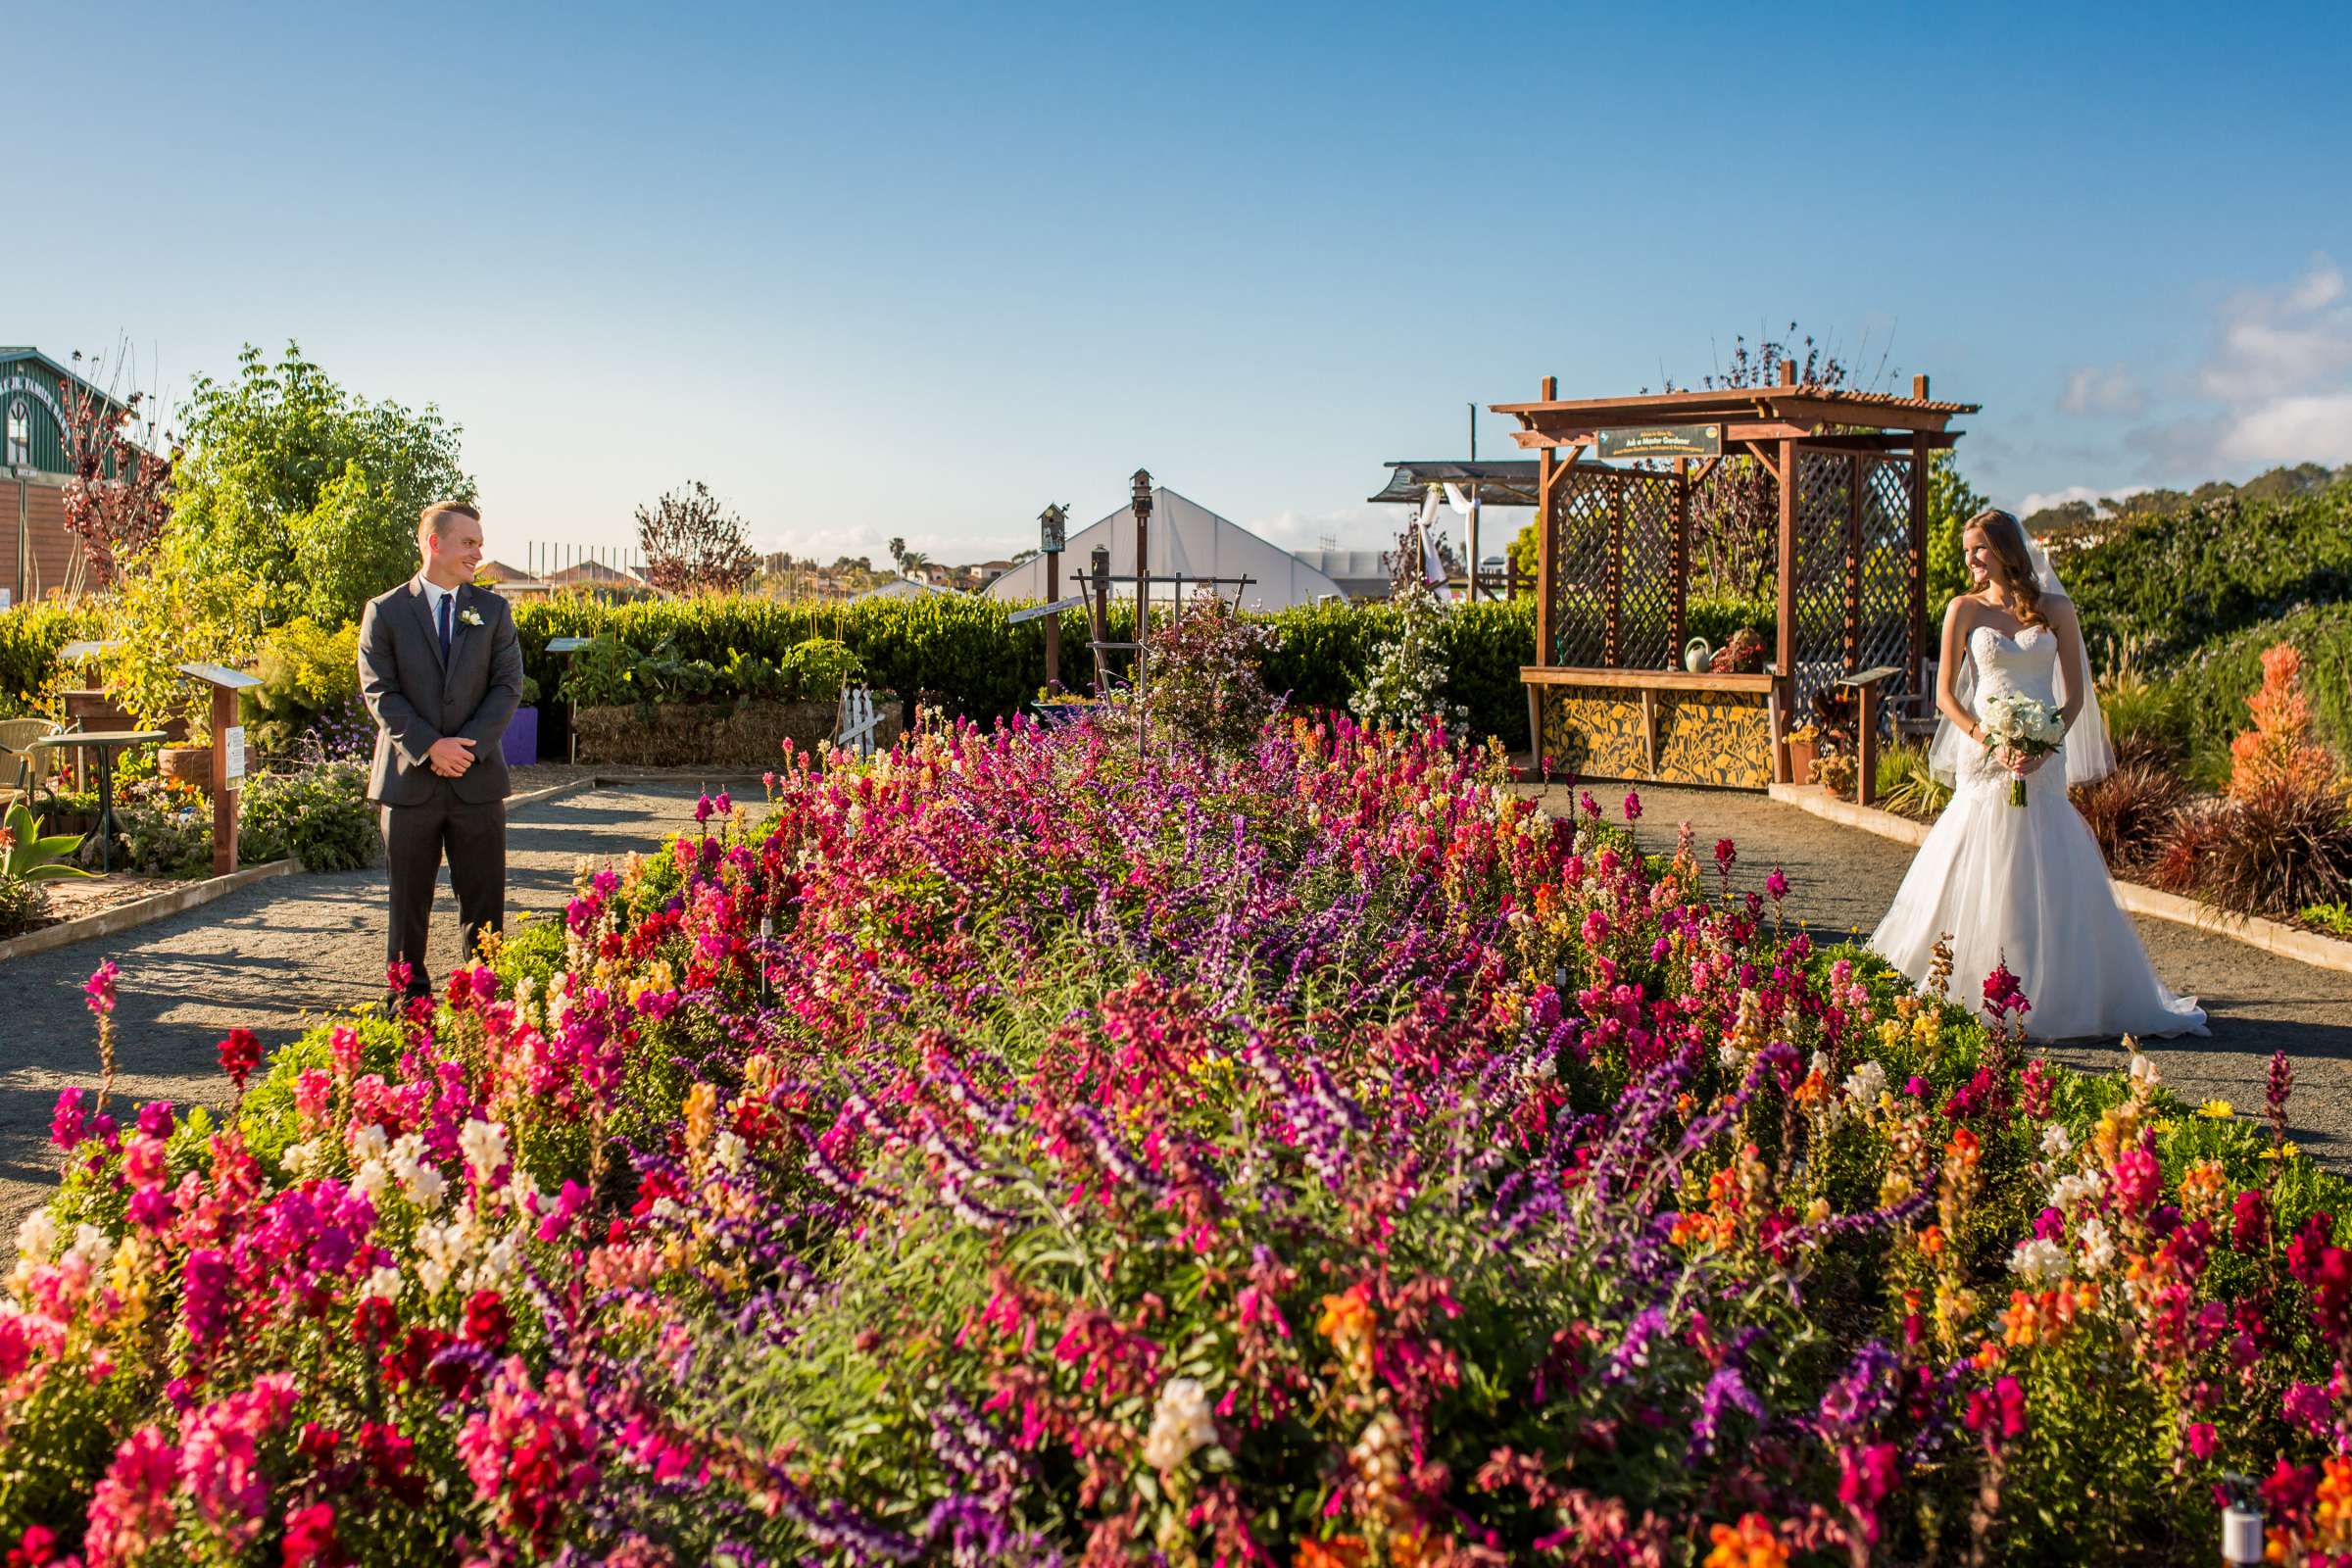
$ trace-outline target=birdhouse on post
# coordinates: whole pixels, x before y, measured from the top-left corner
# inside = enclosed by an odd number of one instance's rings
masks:
[[[193,662],[175,666],[178,673],[212,688],[210,786],[214,809],[214,875],[224,875],[236,869],[238,803],[245,770],[244,729],[239,721],[239,691],[262,684],[257,676],[215,664]]]

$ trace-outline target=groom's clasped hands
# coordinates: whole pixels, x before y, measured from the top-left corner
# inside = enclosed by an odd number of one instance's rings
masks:
[[[447,736],[436,740],[427,750],[427,760],[433,771],[442,777],[455,778],[462,776],[474,762],[472,752],[474,741],[466,737]]]

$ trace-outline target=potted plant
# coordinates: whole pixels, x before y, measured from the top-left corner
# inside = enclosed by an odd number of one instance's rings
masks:
[[[1786,739],[1792,781],[1800,786],[1811,783],[1818,735],[1814,724],[1807,723],[1788,733]]]
[[[533,765],[538,760],[538,705],[542,692],[536,678],[526,675],[522,683],[520,704],[503,734],[501,742],[502,759],[510,767]]]

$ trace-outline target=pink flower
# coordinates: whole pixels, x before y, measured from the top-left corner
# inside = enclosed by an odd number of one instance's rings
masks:
[[[1777,866],[1767,876],[1765,886],[1767,892],[1774,901],[1778,902],[1786,898],[1789,890],[1789,884],[1783,870]]]
[[[61,1091],[56,1102],[51,1124],[51,1141],[56,1148],[70,1152],[80,1144],[88,1135],[87,1117],[82,1107],[83,1091],[77,1087],[71,1087]]]
[[[117,983],[120,972],[118,965],[111,959],[107,959],[89,976],[83,987],[88,1007],[95,1014],[103,1017],[113,1014],[117,1004]]]
[[[2012,1011],[2022,1014],[2032,1011],[2030,1003],[2024,994],[2018,977],[2006,968],[2005,961],[1996,962],[1996,968],[1985,978],[1983,991],[1984,1011],[1996,1017]]]
[[[1610,933],[1610,920],[1605,912],[1596,908],[1589,911],[1584,920],[1582,929],[1584,942],[1589,947],[1597,949],[1604,945]]]
[[[329,1503],[318,1501],[288,1513],[283,1547],[283,1568],[322,1568],[340,1559],[334,1533],[334,1510]]]
[[[147,1425],[123,1442],[92,1495],[84,1548],[89,1568],[108,1568],[134,1560],[170,1533],[172,1523],[172,1495],[179,1479],[181,1450],[166,1441],[157,1427]]]
[[[1964,1421],[1968,1430],[1983,1435],[1988,1444],[1996,1447],[2022,1434],[2026,1425],[2025,1399],[2022,1387],[2014,1377],[2005,1375],[1990,1389],[1977,1390],[1969,1395]]]
[[[2119,1208],[2124,1212],[2135,1216],[2146,1212],[2156,1200],[2161,1186],[2161,1173],[2157,1157],[2145,1149],[2134,1148],[2124,1152],[2118,1158],[2114,1168],[2114,1190]]]
[[[230,1271],[226,1255],[218,1249],[193,1250],[183,1268],[183,1314],[192,1340],[200,1347],[211,1344],[226,1326],[226,1299],[230,1283]]]
[[[1622,808],[1626,820],[1630,823],[1639,819],[1643,811],[1637,792],[1629,791],[1624,798]]]
[[[2211,1460],[2217,1447],[2217,1428],[2211,1423],[2199,1422],[2189,1426],[2186,1434],[2187,1446],[2193,1457],[2202,1462]]]

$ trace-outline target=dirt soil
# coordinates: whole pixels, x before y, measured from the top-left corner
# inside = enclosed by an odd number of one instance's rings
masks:
[[[2169,1086],[2191,1102],[2227,1099],[2241,1116],[2262,1117],[2270,1055],[2283,1048],[2295,1069],[2290,1134],[2307,1152],[2337,1170],[2352,1173],[2352,976],[2266,953],[2221,933],[2149,917],[2133,918],[2159,975],[2178,993],[2197,998],[2208,1013],[2212,1036],[2141,1043]],[[1911,848],[1747,792],[1647,786],[1640,789],[1643,812],[1635,833],[1644,849],[1673,848],[1682,821],[1690,822],[1703,859],[1721,837],[1734,839],[1738,852],[1736,887],[1757,887],[1777,863],[1791,883],[1790,906],[1817,940],[1866,939],[1886,912],[1915,852]],[[2085,1070],[2111,1070],[2126,1064],[2117,1040],[2085,1040],[2046,1048],[2051,1059]],[[1575,808],[1567,789],[1523,787],[1555,813]],[[1592,791],[1611,819],[1619,820],[1625,785]]]

